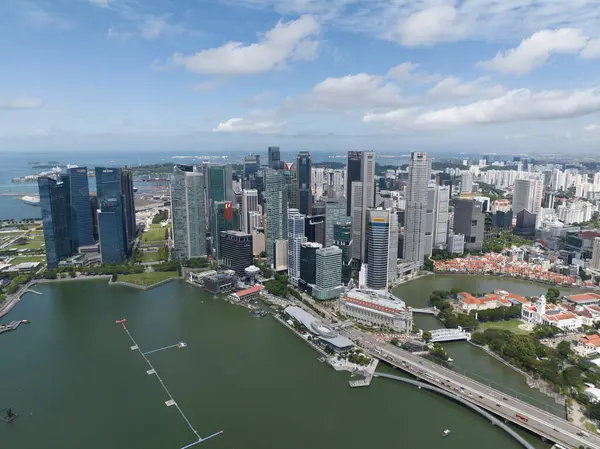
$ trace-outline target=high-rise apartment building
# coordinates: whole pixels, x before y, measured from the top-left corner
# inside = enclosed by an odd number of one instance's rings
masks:
[[[38,182],[44,237],[47,266],[50,270],[57,268],[59,262],[73,254],[75,248],[72,239],[72,225],[70,201],[70,193],[69,178],[66,176],[61,176],[59,180],[49,177],[42,177],[38,178]]]
[[[593,245],[592,258],[591,267],[596,270],[600,270],[600,237],[595,237],[593,241]]]
[[[305,216],[299,213],[298,209],[288,209],[288,275],[291,283],[296,286],[300,277],[300,245],[308,240],[305,235]]]
[[[312,215],[312,187],[311,189],[312,181],[312,159],[310,153],[306,152],[299,152],[296,161],[297,194],[297,199],[296,203],[298,209],[301,214],[308,215]]]
[[[95,241],[93,234],[94,227],[92,213],[90,206],[90,197],[88,173],[86,167],[77,167],[68,169],[70,192],[70,210],[72,223],[71,225],[73,242],[72,243],[74,250],[80,246],[94,245]]]
[[[316,249],[316,274],[315,285],[312,289],[312,296],[316,299],[321,300],[325,300],[337,298],[343,292],[342,277],[342,250],[336,246],[324,248]]]
[[[470,251],[481,251],[483,246],[485,215],[482,211],[483,206],[481,202],[469,199],[459,199],[455,201],[453,231],[454,233],[464,235],[465,245],[465,250]]]
[[[325,226],[326,230],[325,234],[325,246],[332,246],[334,241],[334,224],[344,217],[346,212],[346,202],[341,199],[334,198],[332,199],[327,199],[325,202]]]
[[[283,174],[281,170],[277,170],[270,168],[264,169],[264,180],[265,190],[264,194],[266,219],[266,250],[269,264],[274,265],[275,245],[276,240],[287,239],[287,188]]]
[[[280,152],[280,148],[275,146],[271,146],[273,147],[268,147],[268,167],[274,169],[278,170],[283,168],[283,164],[281,160]]]
[[[250,212],[257,212],[259,207],[258,195],[258,191],[255,189],[242,189],[241,210],[241,228],[243,232],[250,233],[252,230],[250,224]]]
[[[367,236],[368,262],[367,269],[367,287],[377,290],[387,290],[388,280],[394,279],[397,268],[398,226],[396,213],[391,210],[379,209],[370,209],[368,213]]]
[[[422,264],[427,253],[425,236],[426,228],[426,219],[428,192],[427,187],[430,179],[431,161],[424,152],[413,152],[411,155],[411,160],[409,164],[409,177],[407,186],[406,199],[405,229],[404,236],[404,259]]]
[[[127,210],[126,203],[129,201],[125,199],[123,182],[127,177],[123,176],[120,168],[95,167],[98,202],[99,203],[98,220],[100,252],[102,263],[122,263],[129,254],[129,244],[127,223],[130,219],[131,210]]]
[[[220,232],[220,254],[219,265],[225,268],[233,270],[239,277],[245,277],[245,269],[253,264],[253,248],[252,235],[241,231],[228,230]]]
[[[171,209],[172,213],[174,254],[177,259],[189,259],[207,256],[205,208],[204,202],[205,198],[205,181],[202,173],[195,165],[175,165],[171,179]]]

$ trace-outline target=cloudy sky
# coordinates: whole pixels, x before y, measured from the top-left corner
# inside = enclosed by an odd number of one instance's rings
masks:
[[[435,151],[560,152],[600,152],[600,2],[596,0],[80,0],[3,0],[0,5],[0,150],[168,150],[173,151],[254,150],[275,144],[288,150],[307,149],[311,151],[360,149],[405,152],[415,149]]]

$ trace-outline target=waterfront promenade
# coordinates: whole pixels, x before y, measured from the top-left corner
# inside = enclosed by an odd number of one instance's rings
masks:
[[[595,435],[589,436],[582,436],[582,429],[567,421],[552,414],[462,375],[421,358],[409,352],[388,344],[385,345],[373,339],[369,335],[355,329],[347,329],[346,334],[362,345],[369,354],[393,365],[444,390],[451,392],[466,400],[524,428],[548,440],[559,443],[568,447],[578,447],[582,445],[587,448],[600,449],[600,437]]]

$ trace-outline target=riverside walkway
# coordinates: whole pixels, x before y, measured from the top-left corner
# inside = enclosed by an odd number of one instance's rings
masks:
[[[581,446],[594,449],[600,449],[600,438],[596,435],[589,435],[584,430],[565,420],[520,400],[467,377],[428,361],[409,352],[388,344],[384,344],[374,339],[369,335],[356,329],[349,329],[344,332],[349,337],[360,343],[370,355],[385,361],[437,387],[491,412],[505,420],[510,421],[550,441],[569,447],[577,448]]]
[[[376,372],[373,376],[395,380],[417,386],[428,390],[433,391],[451,398],[458,402],[459,402],[486,418],[494,425],[499,427],[507,433],[524,447],[528,449],[535,449],[534,447],[513,430],[501,421],[480,407],[475,405],[459,396],[437,387],[415,380],[397,376]]]

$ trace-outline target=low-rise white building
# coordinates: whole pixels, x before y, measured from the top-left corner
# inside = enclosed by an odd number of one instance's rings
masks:
[[[398,332],[409,332],[412,328],[413,320],[412,313],[406,308],[406,304],[401,300],[388,292],[364,289],[353,289],[339,298],[340,314],[364,324],[390,328]]]
[[[534,305],[523,304],[521,311],[521,319],[526,322],[532,324],[549,325],[557,327],[565,331],[570,332],[574,331],[582,326],[582,318],[577,314],[561,308],[552,304],[546,304],[546,298],[542,295]]]

